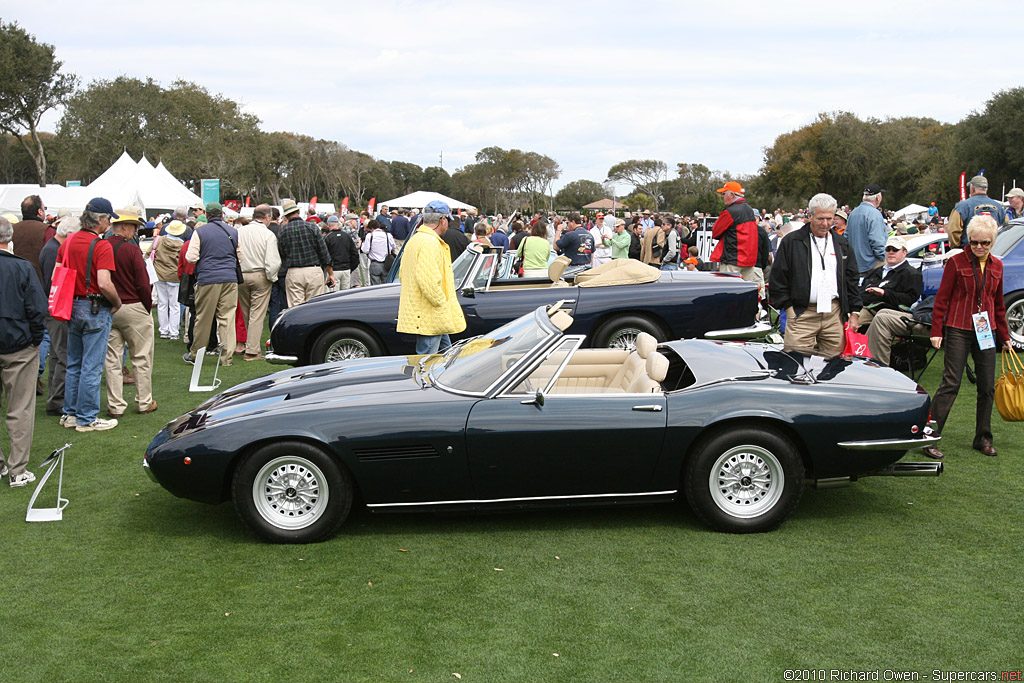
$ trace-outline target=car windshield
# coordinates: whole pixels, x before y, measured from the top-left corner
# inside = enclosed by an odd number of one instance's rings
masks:
[[[537,315],[522,316],[486,335],[467,340],[452,349],[451,354],[434,372],[437,384],[443,388],[470,393],[483,393],[500,377],[540,343],[557,334],[552,328],[540,322]]]
[[[467,249],[456,258],[452,265],[454,281],[457,288],[462,286],[468,272],[471,268],[477,256],[477,252]]]
[[[991,253],[997,257],[1004,258],[1024,236],[1024,223],[1018,223],[1020,224],[1010,225],[1002,231],[998,233]]]

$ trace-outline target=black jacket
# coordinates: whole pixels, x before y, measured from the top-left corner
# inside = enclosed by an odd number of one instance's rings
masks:
[[[355,246],[355,242],[350,234],[343,230],[330,230],[325,238],[325,244],[331,259],[333,270],[338,271],[346,270],[353,271],[359,267],[359,253]]]
[[[812,242],[809,224],[784,236],[780,244],[770,273],[769,294],[772,305],[780,311],[792,306],[797,317],[809,307],[812,264]],[[848,241],[834,230],[830,230],[837,258],[837,285],[842,319],[844,324],[850,314],[863,308],[860,295],[858,266]]]
[[[887,308],[900,310],[900,306],[909,307],[920,297],[923,286],[921,271],[905,261],[889,272],[888,276],[883,280],[882,276],[884,266],[878,266],[870,271],[864,278],[861,287],[861,296],[863,305],[875,311]],[[864,291],[869,287],[879,287],[885,291],[883,296]]]
[[[457,228],[449,227],[445,232],[441,239],[450,247],[450,255],[453,261],[465,251],[469,244],[469,238]]]
[[[0,299],[0,354],[8,354],[20,351],[31,345],[38,346],[42,341],[45,329],[45,317],[47,313],[47,300],[33,265],[25,259],[13,255],[6,251],[0,251],[0,292],[4,292]]]

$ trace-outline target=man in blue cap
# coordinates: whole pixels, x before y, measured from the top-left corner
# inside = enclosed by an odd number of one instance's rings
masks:
[[[440,201],[432,201],[424,208],[422,222],[406,244],[400,268],[401,289],[397,332],[416,335],[416,354],[434,354],[451,346],[449,335],[466,330],[466,322],[456,294],[449,247],[442,238],[447,231],[451,215],[449,205]]]
[[[63,265],[77,272],[72,313],[68,328],[67,365],[65,380],[65,400],[61,425],[82,432],[109,430],[117,426],[118,420],[98,418],[100,403],[100,385],[113,315],[122,305],[111,275],[115,271],[114,254],[110,243],[99,236],[111,228],[111,221],[119,217],[113,210],[110,201],[104,198],[95,198],[89,201],[80,217],[81,229],[65,240],[58,250],[57,265]]]

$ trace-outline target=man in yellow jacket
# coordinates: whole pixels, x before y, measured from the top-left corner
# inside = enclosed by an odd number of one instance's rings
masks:
[[[466,328],[465,318],[456,295],[449,246],[441,239],[449,227],[450,209],[446,202],[432,201],[424,208],[422,222],[405,246],[399,273],[401,288],[397,332],[416,335],[416,354],[433,354],[446,349],[451,345],[449,334],[461,332]]]

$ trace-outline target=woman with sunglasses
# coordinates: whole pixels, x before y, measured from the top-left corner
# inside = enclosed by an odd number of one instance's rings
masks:
[[[998,226],[992,216],[983,215],[972,218],[967,228],[969,248],[948,259],[934,304],[931,341],[936,349],[945,347],[943,378],[932,403],[932,415],[941,434],[958,392],[968,354],[974,358],[977,381],[977,401],[976,424],[973,448],[989,456],[997,455],[991,430],[991,415],[993,403],[997,346],[1010,347],[1003,294],[1003,264],[998,258],[991,256],[990,252],[998,231]],[[928,457],[943,458],[942,453],[933,445],[922,450]]]

